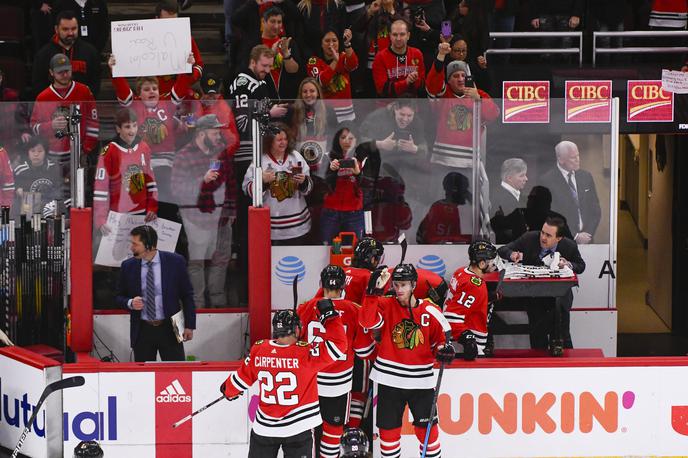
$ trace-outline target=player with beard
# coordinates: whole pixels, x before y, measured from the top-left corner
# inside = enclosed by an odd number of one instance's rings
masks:
[[[436,418],[429,418],[434,398],[436,379],[433,369],[435,360],[446,363],[451,362],[456,354],[451,341],[451,328],[438,306],[431,301],[415,298],[414,291],[418,277],[413,264],[398,264],[391,275],[394,297],[381,297],[390,276],[388,270],[381,266],[371,274],[360,318],[361,327],[380,331],[380,340],[370,377],[378,386],[377,418],[376,423],[380,431],[382,456],[399,456],[401,452],[401,429],[404,410],[407,404],[414,418],[414,431],[420,443],[424,442],[428,422],[432,421],[426,457],[437,457],[442,455]]]
[[[225,286],[226,274],[231,254],[231,209],[225,209],[221,212],[202,212],[198,204],[202,185],[217,179],[222,166],[221,156],[226,147],[220,130],[226,128],[213,113],[201,117],[196,121],[193,139],[177,153],[174,160],[171,181],[188,240],[189,248],[189,272],[194,290],[194,302],[202,308],[205,303],[205,292],[207,288],[211,307],[221,307],[226,306]],[[215,201],[224,201],[224,189],[217,187],[214,197]]]

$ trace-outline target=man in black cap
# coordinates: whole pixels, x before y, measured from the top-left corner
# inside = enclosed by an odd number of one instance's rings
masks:
[[[235,208],[222,204],[220,208],[215,208],[214,202],[224,202],[225,189],[218,185],[208,197],[201,192],[202,185],[216,181],[225,170],[229,161],[221,159],[225,146],[221,131],[225,127],[214,113],[200,117],[195,123],[195,130],[192,140],[176,154],[172,172],[172,189],[174,189],[189,244],[189,259],[188,268],[194,292],[194,301],[198,307],[203,307],[206,302],[205,295],[207,290],[210,307],[226,307],[225,284],[226,274],[231,252],[231,225],[235,215]],[[209,197],[213,200],[212,206],[202,203]]]

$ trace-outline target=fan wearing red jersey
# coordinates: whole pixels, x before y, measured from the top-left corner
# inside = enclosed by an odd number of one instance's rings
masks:
[[[48,158],[61,165],[63,170],[63,174],[68,174],[70,153],[69,123],[70,106],[76,104],[80,106],[81,115],[80,126],[80,136],[83,152],[87,154],[95,150],[97,145],[99,132],[99,120],[94,97],[87,85],[73,81],[72,74],[72,63],[65,54],[55,54],[50,60],[50,68],[49,72],[53,82],[50,86],[38,94],[31,116],[30,125],[35,135],[41,136],[49,141],[49,147]]]
[[[281,447],[285,458],[313,458],[313,429],[322,423],[319,406],[317,376],[319,372],[329,365],[346,357],[347,339],[341,318],[330,300],[318,301],[318,318],[325,331],[323,341],[311,344],[297,340],[303,327],[298,316],[293,310],[282,310],[275,313],[272,322],[274,339],[257,341],[253,346],[250,353],[238,371],[232,372],[221,387],[221,392],[230,400],[248,390],[254,382],[259,381],[260,401],[252,429],[249,448],[249,458],[259,458],[276,457]]]
[[[441,457],[437,417],[430,418],[434,397],[436,378],[433,369],[435,360],[446,363],[451,362],[456,354],[450,339],[451,328],[441,311],[433,302],[415,297],[414,292],[418,276],[413,264],[398,264],[391,275],[394,297],[381,297],[390,275],[384,265],[371,274],[360,318],[360,324],[365,328],[379,330],[381,338],[378,344],[377,354],[370,377],[378,385],[378,398],[376,423],[380,431],[382,456],[397,457],[401,454],[400,439],[403,413],[407,404],[412,413],[415,434],[420,443],[422,453],[428,421],[432,421],[426,457]]]
[[[138,129],[136,113],[129,109],[120,109],[115,116],[115,126],[118,137],[104,148],[99,158],[96,173],[94,188],[94,224],[105,235],[110,234],[111,228],[106,224],[109,211],[139,215],[145,215],[145,222],[156,219],[158,206],[157,195],[157,187],[153,171],[150,164],[151,158],[150,149],[147,144],[137,138]]]
[[[0,206],[9,206],[13,203],[15,190],[15,180],[10,161],[6,150],[2,147],[0,147]]]
[[[345,358],[330,365],[318,374],[318,385],[320,408],[323,419],[322,434],[319,440],[319,453],[321,458],[337,458],[339,450],[339,443],[348,415],[354,365],[354,354],[360,358],[369,358],[373,353],[375,345],[370,333],[365,332],[358,324],[360,305],[344,298],[343,290],[346,278],[344,271],[340,266],[327,265],[320,274],[323,295],[300,305],[297,310],[300,319],[304,326],[301,332],[301,339],[310,342],[320,342],[326,337],[325,330],[318,318],[318,302],[324,300],[330,300],[341,317],[346,333],[348,350]]]
[[[450,281],[449,290],[444,305],[444,315],[451,327],[453,339],[463,345],[465,360],[474,360],[476,356],[490,354],[492,349],[487,347],[488,339],[488,324],[489,318],[487,285],[482,278],[488,272],[492,271],[494,266],[494,260],[497,255],[497,250],[491,243],[483,241],[475,241],[469,247],[469,266],[457,269]]]

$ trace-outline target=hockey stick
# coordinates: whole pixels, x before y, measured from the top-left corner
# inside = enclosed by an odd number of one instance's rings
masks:
[[[404,233],[403,233],[399,236],[398,241],[399,245],[400,243],[401,249],[401,258],[399,264],[403,264],[405,259],[408,243],[406,239],[406,237]]]
[[[176,428],[182,424],[189,420],[196,415],[200,413],[217,403],[226,398],[223,394],[220,397],[206,405],[195,411],[173,424],[171,428]]]
[[[22,433],[18,442],[11,456],[12,458],[16,458],[21,448],[42,405],[47,397],[53,392],[64,389],[84,385],[85,381],[83,376],[74,376],[54,382],[46,386],[38,401],[28,422]]]
[[[299,276],[298,274],[294,276],[292,287],[293,295],[293,311],[295,315],[296,313],[298,302],[298,280]]]
[[[435,415],[439,391],[443,375],[445,364],[441,362],[439,372],[432,403],[430,416],[428,422],[422,451],[421,458],[426,458],[427,451],[430,434],[433,423],[433,419]]]

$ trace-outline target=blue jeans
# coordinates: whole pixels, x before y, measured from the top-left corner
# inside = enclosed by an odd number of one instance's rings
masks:
[[[321,242],[331,244],[333,238],[341,232],[354,232],[358,239],[362,238],[365,224],[363,210],[351,211],[341,211],[323,208],[320,217],[320,228]]]

